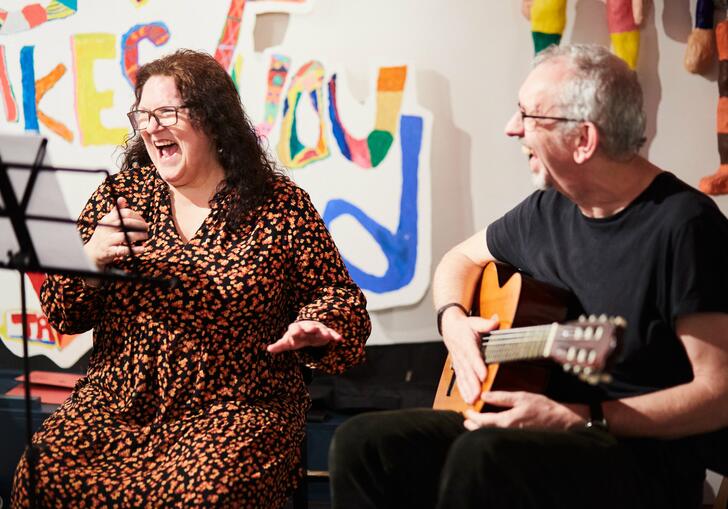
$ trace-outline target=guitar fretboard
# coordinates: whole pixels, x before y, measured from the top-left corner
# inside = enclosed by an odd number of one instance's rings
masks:
[[[498,363],[543,358],[548,356],[547,349],[550,336],[556,324],[493,331],[483,338],[482,349],[484,358],[486,363]]]

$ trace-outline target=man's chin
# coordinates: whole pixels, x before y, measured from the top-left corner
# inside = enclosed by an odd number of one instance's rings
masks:
[[[538,190],[543,191],[549,189],[550,185],[548,181],[544,172],[535,172],[537,173],[532,173],[531,178],[532,185]]]

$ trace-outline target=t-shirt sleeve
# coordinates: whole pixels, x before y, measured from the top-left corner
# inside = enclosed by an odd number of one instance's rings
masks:
[[[486,240],[488,249],[495,259],[504,262],[521,269],[528,266],[528,242],[536,211],[539,192],[533,194],[503,216],[489,225],[486,232]]]
[[[676,232],[673,242],[673,257],[667,268],[671,273],[670,298],[671,316],[673,320],[682,315],[699,312],[728,312],[728,220],[716,209],[685,222]]]

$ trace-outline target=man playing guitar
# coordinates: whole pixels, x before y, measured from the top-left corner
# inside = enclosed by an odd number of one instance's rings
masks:
[[[700,508],[705,467],[728,473],[728,220],[710,199],[638,155],[645,129],[642,92],[635,73],[604,48],[590,45],[552,47],[539,54],[519,93],[518,109],[506,126],[506,134],[522,141],[538,191],[494,223],[448,252],[437,268],[433,285],[439,325],[456,375],[457,388],[465,403],[485,402],[487,412],[420,409],[364,414],[348,420],[336,433],[329,457],[334,508],[436,507],[441,508]],[[499,327],[499,316],[476,317],[468,314],[482,270],[491,259],[505,262],[542,281],[572,292],[585,313],[624,316],[628,325],[609,380],[592,386],[553,368],[545,392],[482,390],[489,371],[481,353],[481,336]]]

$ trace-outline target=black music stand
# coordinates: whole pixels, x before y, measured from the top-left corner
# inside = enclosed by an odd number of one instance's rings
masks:
[[[25,162],[5,160],[4,155],[0,150],[0,233],[6,238],[0,238],[0,244],[5,243],[6,253],[0,252],[0,269],[10,269],[18,272],[20,276],[24,387],[26,423],[26,452],[28,464],[28,495],[31,508],[37,507],[35,469],[38,458],[37,447],[32,444],[32,410],[30,384],[30,365],[27,310],[26,304],[25,275],[30,272],[88,277],[104,280],[120,280],[155,281],[119,271],[100,271],[87,260],[81,248],[82,244],[76,228],[76,221],[68,217],[64,209],[59,216],[31,213],[29,209],[34,190],[42,175],[52,175],[55,183],[55,174],[60,172],[75,173],[95,173],[108,176],[108,171],[55,167],[43,164],[46,152],[47,139],[28,135],[17,137],[17,141],[29,149],[35,150],[35,154],[24,154],[22,158]],[[64,246],[50,246],[51,251],[60,247],[59,251],[71,249],[70,253],[66,252],[60,263],[54,262],[49,255],[48,246],[39,250],[40,235],[39,228],[47,232],[50,225],[55,225],[54,231],[64,224],[72,226],[77,236],[65,239]],[[120,217],[121,228],[125,235],[127,248],[131,247],[128,231]],[[112,187],[111,193],[115,204],[117,197]],[[81,258],[71,262],[74,257]]]

